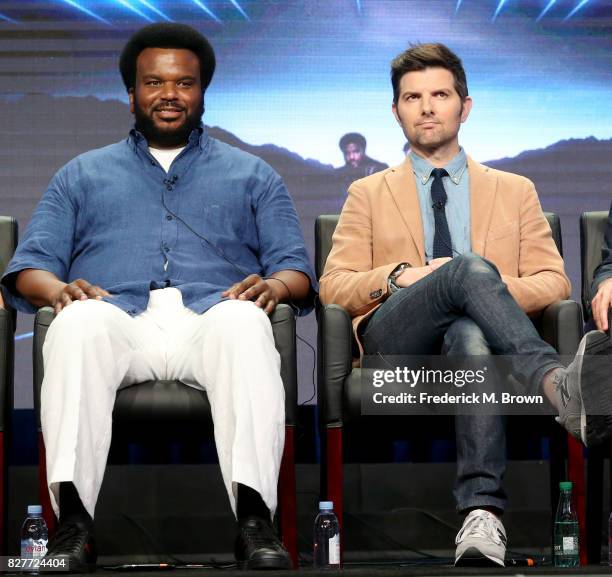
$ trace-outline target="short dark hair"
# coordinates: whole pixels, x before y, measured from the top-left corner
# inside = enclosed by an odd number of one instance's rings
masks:
[[[347,133],[340,138],[339,145],[340,149],[343,150],[347,147],[349,143],[353,143],[358,145],[365,150],[366,146],[366,140],[364,136],[359,133]]]
[[[419,71],[432,67],[439,67],[449,70],[454,78],[454,87],[463,102],[468,95],[468,90],[466,76],[461,59],[445,45],[438,43],[414,44],[391,61],[391,81],[393,89],[393,103],[398,103],[401,78],[408,72]]]
[[[137,59],[140,53],[147,48],[165,48],[186,49],[192,51],[198,58],[200,65],[200,80],[203,94],[211,81],[215,70],[216,61],[214,51],[208,40],[194,28],[183,24],[173,23],[156,23],[142,28],[133,34],[126,44],[122,51],[119,62],[119,66],[122,78],[127,90],[134,88],[136,79]]]

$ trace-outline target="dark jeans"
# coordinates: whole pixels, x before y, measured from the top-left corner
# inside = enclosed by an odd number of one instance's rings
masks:
[[[538,392],[545,372],[562,366],[553,348],[541,340],[533,324],[509,293],[495,266],[478,255],[467,253],[455,258],[420,281],[393,294],[370,318],[362,334],[362,340],[366,354],[408,355],[430,354],[477,355],[488,354],[511,355],[515,358],[510,365],[511,374],[531,392]],[[455,417],[457,453],[457,478],[454,492],[458,510],[487,506],[504,510],[506,497],[501,483],[505,468],[505,418],[498,415],[465,415]]]

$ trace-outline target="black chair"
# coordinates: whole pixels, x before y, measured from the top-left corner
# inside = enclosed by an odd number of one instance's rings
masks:
[[[13,406],[14,337],[16,314],[5,304],[6,308],[0,308],[0,555],[6,555],[8,543],[8,458],[10,438],[10,419]],[[5,270],[17,244],[18,230],[17,221],[12,217],[0,216],[0,272]]]
[[[333,304],[318,307],[318,408],[321,431],[321,496],[334,502],[334,509],[342,524],[343,513],[343,428],[348,424],[366,427],[368,417],[361,417],[361,368],[353,368],[353,357],[357,355],[350,317],[342,307]],[[550,478],[551,508],[553,516],[557,504],[559,491],[558,481],[566,478],[564,456],[568,453],[568,467],[567,476],[574,481],[574,491],[584,527],[584,499],[583,450],[581,444],[555,424],[549,426],[548,421],[535,417],[544,426],[551,439]],[[575,354],[582,335],[582,313],[579,303],[567,300],[550,305],[535,322],[542,337],[561,354]],[[315,221],[315,263],[317,278],[322,275],[327,258],[332,246],[332,236],[338,222],[339,215],[321,215]],[[559,216],[546,212],[558,250],[562,252]],[[397,420],[386,418],[384,423],[376,422],[376,428],[392,427]],[[407,426],[407,419],[403,419],[402,426]]]
[[[206,393],[185,385],[178,381],[149,381],[118,390],[113,413],[113,428],[115,432],[118,428],[135,430],[141,427],[154,427],[160,423],[197,424],[201,434],[212,438],[212,418],[210,405]],[[283,542],[292,557],[293,565],[297,569],[296,496],[294,450],[294,427],[296,423],[297,409],[296,321],[290,305],[279,304],[270,318],[277,350],[281,357],[281,375],[285,390],[285,408],[286,412],[285,443],[279,479],[278,521]],[[47,488],[45,448],[40,423],[40,395],[43,376],[42,346],[49,326],[53,319],[53,310],[47,306],[38,311],[34,325],[34,401],[38,424],[39,466],[39,490],[44,516],[50,528],[55,528],[56,522]]]
[[[612,442],[589,449],[587,463],[587,489],[586,520],[588,529],[587,534],[587,555],[589,563],[599,564],[601,560],[601,536],[603,497],[603,466],[605,458],[612,455]],[[586,320],[591,319],[591,287],[595,270],[602,260],[602,250],[608,215],[608,211],[592,211],[582,213],[580,219],[581,264],[582,288],[582,303]],[[612,313],[608,319],[612,322]],[[612,465],[610,470],[612,474]]]

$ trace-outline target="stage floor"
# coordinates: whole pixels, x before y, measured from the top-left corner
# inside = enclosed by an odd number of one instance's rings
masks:
[[[566,569],[557,569],[550,566],[528,567],[485,568],[456,568],[450,565],[412,565],[408,566],[394,565],[386,565],[382,566],[373,564],[365,566],[348,566],[339,571],[318,571],[311,568],[302,568],[298,571],[279,571],[263,573],[280,577],[293,577],[299,573],[303,573],[313,577],[319,576],[342,575],[353,577],[389,577],[393,576],[454,577],[472,576],[485,577],[496,577],[500,575],[533,576],[547,576],[560,575],[578,577],[593,575],[612,575],[612,568],[607,566],[589,566]],[[204,568],[178,569],[145,569],[128,571],[124,570],[111,570],[100,567],[95,574],[99,576],[124,575],[128,573],[136,574],[140,577],[159,577],[162,573],[174,577],[195,577],[201,575],[221,574],[228,577],[245,575],[245,572],[234,569]]]

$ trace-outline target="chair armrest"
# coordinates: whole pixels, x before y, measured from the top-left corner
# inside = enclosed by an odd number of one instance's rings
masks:
[[[285,419],[286,425],[294,426],[297,419],[297,408],[298,396],[297,373],[296,332],[296,321],[294,312],[288,304],[278,304],[270,318],[276,347],[281,359],[281,376],[285,390]]]
[[[583,319],[582,310],[580,304],[574,301],[568,300],[563,300],[548,306],[542,313],[541,326],[541,336],[548,343],[561,355],[574,355],[578,348],[578,346],[583,334]]]
[[[342,420],[343,394],[344,381],[352,370],[352,345],[353,333],[351,320],[347,312],[341,306],[332,304],[321,307],[318,316],[318,407],[320,422],[326,425],[341,424]]]
[[[42,349],[46,336],[49,327],[54,318],[54,310],[50,307],[43,307],[37,311],[34,322],[33,337],[33,393],[34,405],[37,422],[38,430],[41,431],[40,418],[40,396],[42,383],[44,372]]]
[[[10,412],[12,409],[14,354],[14,343],[13,314],[8,310],[0,307],[0,433],[8,429]]]

